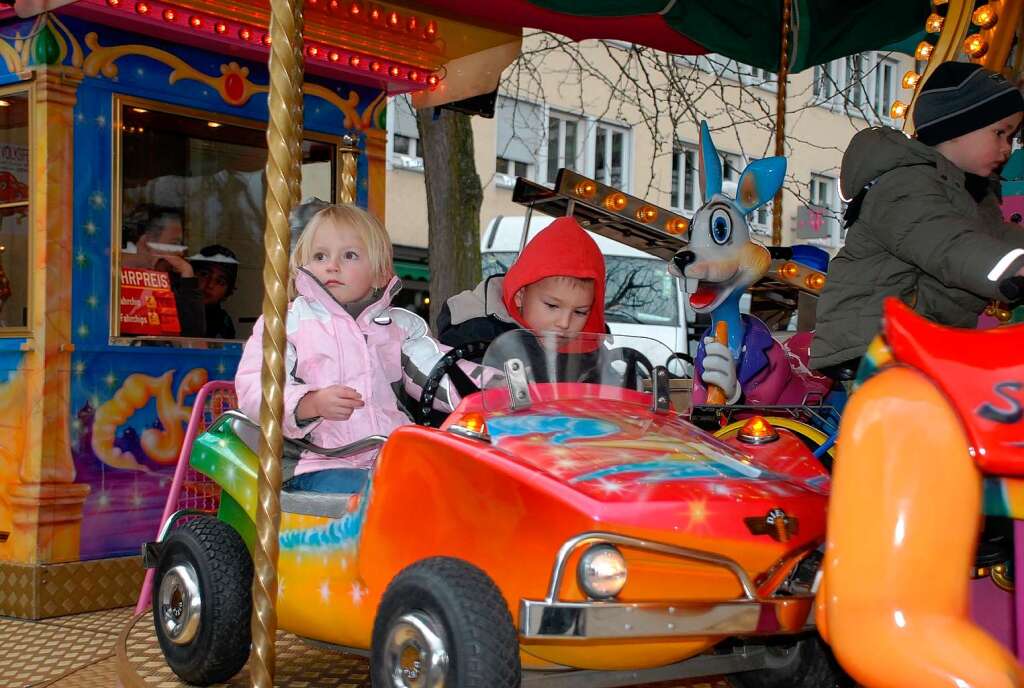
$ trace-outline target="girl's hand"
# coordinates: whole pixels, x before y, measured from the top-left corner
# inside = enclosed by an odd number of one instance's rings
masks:
[[[312,413],[311,417],[319,417],[329,420],[348,420],[356,409],[361,408],[365,405],[360,394],[352,388],[342,385],[334,385],[316,391],[305,396],[299,405],[298,417],[306,417],[301,408],[306,400],[310,398],[313,409],[309,409]]]
[[[169,269],[164,271],[172,271],[177,273],[183,278],[189,278],[194,276],[194,272],[190,263],[184,257],[166,254],[157,254],[154,266],[157,270],[160,263],[164,263]]]

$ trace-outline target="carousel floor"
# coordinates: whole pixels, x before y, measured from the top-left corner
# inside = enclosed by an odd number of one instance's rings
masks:
[[[0,686],[7,688],[94,688],[121,687],[178,688],[186,685],[178,680],[163,661],[148,614],[133,620],[130,607],[36,621],[27,621],[0,617]],[[285,688],[366,688],[370,687],[367,662],[360,657],[337,653],[309,646],[290,634],[279,633],[278,637],[276,685]],[[725,679],[702,679],[693,681],[648,684],[645,688],[730,688]],[[248,687],[250,678],[247,667],[227,685]]]

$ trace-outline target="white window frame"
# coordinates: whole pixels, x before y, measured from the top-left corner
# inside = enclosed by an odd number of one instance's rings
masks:
[[[386,145],[386,170],[401,169],[416,172],[423,172],[424,166],[423,160],[419,150],[419,141],[418,137],[403,136],[410,141],[410,154],[396,153],[394,144],[395,136],[401,136],[396,130],[396,108],[405,106],[398,104],[398,99],[402,96],[396,96],[392,101],[392,105],[387,108],[386,124],[388,133]]]
[[[808,186],[808,196],[809,206],[814,209],[821,209],[829,225],[828,236],[817,239],[807,239],[808,242],[831,248],[838,248],[841,243],[840,230],[841,226],[840,217],[841,208],[837,177],[822,173],[812,173]],[[824,185],[826,193],[822,194],[821,190]]]
[[[596,179],[596,148],[597,132],[599,127],[611,133],[621,133],[623,137],[622,164],[622,183],[619,188],[629,193],[632,185],[633,167],[633,134],[631,126],[599,119],[585,115],[572,113],[548,107],[545,119],[546,129],[539,156],[537,178],[542,182],[550,185],[555,182],[555,178],[548,178],[549,172],[550,123],[552,119],[558,120],[558,160],[554,168],[555,170],[566,167],[579,171],[583,175]],[[566,164],[565,155],[565,139],[566,125],[569,121],[576,124],[576,155],[573,164]],[[606,146],[606,163],[610,168],[612,136],[605,136]],[[605,179],[602,183],[609,183],[610,179]]]
[[[812,99],[818,105],[846,115],[863,119],[872,124],[893,124],[890,112],[892,103],[897,99],[901,81],[900,62],[884,52],[872,51],[831,61],[813,68]],[[859,60],[862,76],[854,87],[853,75],[855,60]],[[886,89],[886,73],[890,78]]]
[[[768,201],[763,205],[751,212],[748,216],[748,221],[752,232],[756,235],[770,236],[772,231],[773,219],[772,211],[773,201]]]
[[[778,88],[777,74],[768,70],[744,64],[718,54],[710,53],[705,55],[695,56],[680,55],[675,57],[677,63],[695,68],[704,72],[736,81],[744,86],[759,88],[766,91],[776,93]]]
[[[696,211],[702,204],[702,199],[699,181],[699,151],[696,145],[678,140],[673,147],[672,160],[672,174],[678,175],[678,184],[675,197],[670,196],[670,205],[672,209],[690,219]],[[689,207],[685,204],[687,185],[691,187],[693,203],[693,207]],[[686,173],[686,154],[690,154],[692,160],[691,173],[688,177]]]
[[[495,161],[495,185],[499,188],[504,188],[509,189],[514,188],[517,177],[523,177],[529,179],[535,179],[536,170],[534,165],[520,161],[496,156]],[[517,164],[525,167],[525,172],[522,174],[517,174],[516,169]],[[501,169],[501,163],[505,163],[505,170]]]

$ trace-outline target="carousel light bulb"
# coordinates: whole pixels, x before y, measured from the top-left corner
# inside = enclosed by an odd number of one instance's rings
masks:
[[[135,10],[138,14],[143,15],[147,15],[150,10],[149,6],[144,2],[137,2],[135,5]]]
[[[585,180],[577,183],[574,188],[574,194],[582,198],[592,198],[596,193],[597,187],[595,182],[590,180]]]
[[[410,70],[408,73],[408,79],[412,81],[417,83],[421,80],[421,76],[419,72],[415,70]]]
[[[975,10],[972,16],[972,22],[982,29],[989,29],[996,25],[998,20],[998,16],[993,5],[990,3],[981,6]]]
[[[251,39],[252,35],[251,31],[247,28],[243,28],[239,30],[239,36],[242,40],[247,41]]]
[[[671,218],[666,224],[666,231],[670,234],[678,235],[679,234],[684,234],[688,228],[688,223],[685,219],[679,218]]]
[[[370,66],[371,71],[376,72],[380,72],[382,68],[382,66],[380,62],[376,61],[371,61]]]
[[[436,35],[437,31],[437,25],[435,21],[431,20],[427,22],[424,32],[425,37],[429,39],[433,39]]]
[[[317,46],[313,45],[307,49],[308,54],[312,57],[317,57],[319,54],[319,49]]]
[[[614,192],[604,198],[603,205],[609,210],[618,212],[624,210],[628,203],[628,200],[624,193],[618,192]]]
[[[357,2],[353,2],[349,7],[349,14],[354,17],[358,17],[362,14],[363,10],[361,3]]]
[[[174,10],[170,8],[168,8],[163,11],[163,19],[168,22],[174,22],[176,18],[176,14]]]
[[[930,58],[935,47],[927,41],[921,41],[918,45],[915,51],[915,58],[919,60],[926,61]]]
[[[393,11],[389,13],[387,20],[389,26],[394,27],[398,26],[400,23],[400,15],[396,12]]]
[[[382,14],[382,10],[378,7],[373,7],[370,12],[369,16],[372,21],[377,21],[381,18]]]
[[[440,80],[438,76],[433,74],[428,77],[427,82],[429,86],[433,87],[438,84]]]
[[[112,7],[116,7],[120,5],[120,0],[107,0],[107,4]]]
[[[352,55],[349,59],[350,66],[358,68],[362,62],[362,58],[357,55]]]
[[[813,290],[818,291],[824,287],[826,279],[824,275],[817,272],[815,272],[807,276],[805,283],[807,287]]]
[[[272,38],[269,33],[263,36],[262,41],[266,46],[270,46],[272,43]]]
[[[418,18],[414,16],[410,16],[407,22],[406,27],[409,32],[415,32],[417,28],[419,23]]]
[[[192,16],[189,20],[190,25],[194,28],[200,28],[203,22],[201,18],[197,16]]]
[[[401,75],[401,71],[399,67],[394,65],[389,69],[389,73],[392,77],[397,78]]]
[[[648,205],[644,205],[636,211],[636,218],[639,222],[648,223],[655,221],[658,215],[658,211],[655,207]]]
[[[964,44],[964,52],[972,58],[977,59],[982,57],[987,53],[988,47],[988,43],[979,35],[975,34],[975,35],[968,37]]]
[[[328,56],[330,61],[333,62],[338,62],[340,59],[340,55],[339,53],[335,51],[331,51]]]
[[[901,119],[906,116],[907,105],[901,101],[898,100],[894,101],[890,111],[890,114],[893,119]]]
[[[781,276],[791,279],[795,278],[800,272],[799,268],[794,262],[786,262],[779,270]]]
[[[217,34],[222,34],[226,33],[227,29],[227,25],[222,22],[217,22],[214,27]]]
[[[902,84],[905,89],[911,90],[915,89],[920,79],[920,74],[913,70],[909,70],[903,77]]]
[[[932,33],[940,33],[944,24],[944,18],[938,14],[933,13],[927,18],[925,26],[927,32]]]

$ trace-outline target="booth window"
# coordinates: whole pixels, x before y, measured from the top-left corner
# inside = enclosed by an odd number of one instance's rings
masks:
[[[226,118],[144,101],[119,99],[120,200],[115,225],[120,234],[112,332],[115,338],[245,340],[261,312],[263,252],[266,141],[264,124]],[[303,141],[302,199],[314,197],[331,202],[335,201],[337,141],[317,133]]]
[[[26,91],[5,93],[0,90],[0,334],[21,334],[28,330],[29,306],[30,229],[29,210],[29,97]]]

